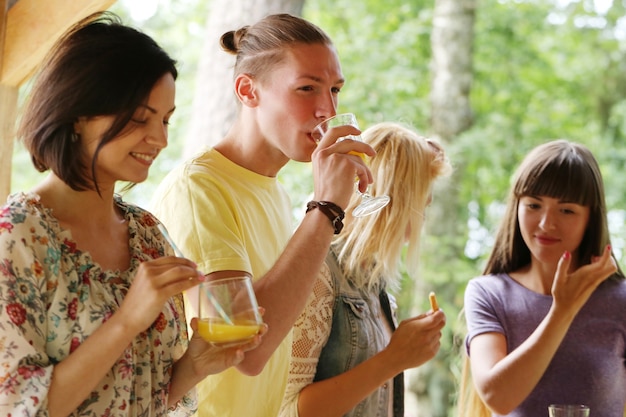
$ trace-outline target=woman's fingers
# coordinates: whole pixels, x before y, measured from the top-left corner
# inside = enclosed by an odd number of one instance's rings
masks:
[[[184,258],[172,257],[165,257],[141,263],[137,276],[141,275],[147,277],[154,287],[160,289],[173,285],[177,288],[182,288],[186,289],[198,284],[200,282],[204,281],[204,275],[196,269],[196,264]]]
[[[170,257],[164,257],[140,263],[130,288],[124,300],[120,309],[127,318],[127,323],[135,328],[137,332],[145,330],[156,318],[169,298],[199,284],[204,279],[203,275],[196,270],[194,263],[184,258]]]
[[[603,252],[600,256],[593,258],[591,263],[580,267],[574,271],[570,272],[571,262],[571,253],[565,252],[559,261],[552,289],[555,305],[568,310],[574,309],[576,311],[583,306],[596,288],[605,280],[617,271],[617,266],[611,252],[611,248],[607,245]]]

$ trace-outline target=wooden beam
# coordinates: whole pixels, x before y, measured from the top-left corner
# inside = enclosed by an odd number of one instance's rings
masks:
[[[7,24],[8,12],[10,5],[9,0],[0,0],[0,68],[2,68],[4,59],[4,50]]]
[[[17,87],[22,84],[33,72],[42,60],[53,44],[72,24],[96,11],[107,10],[116,0],[20,0],[9,9],[6,21],[6,34],[0,79],[0,84]]]

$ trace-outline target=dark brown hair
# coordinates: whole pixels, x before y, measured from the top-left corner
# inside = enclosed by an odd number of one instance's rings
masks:
[[[18,135],[31,155],[32,162],[39,172],[50,170],[74,190],[98,189],[95,173],[95,166],[98,154],[102,147],[122,132],[131,119],[136,109],[146,101],[155,83],[164,75],[168,73],[177,78],[176,62],[148,35],[122,24],[118,16],[109,12],[98,12],[82,20],[69,29],[56,43],[46,58],[33,86],[19,126]],[[85,161],[81,145],[74,130],[74,123],[81,117],[104,116],[115,116],[112,125],[103,135],[92,161]]]
[[[555,140],[536,147],[526,156],[516,172],[508,200],[506,211],[494,243],[494,247],[483,274],[509,273],[531,263],[530,251],[522,237],[517,214],[520,198],[526,196],[545,196],[590,207],[589,221],[584,236],[578,249],[578,265],[589,264],[593,256],[599,256],[610,241],[603,181],[599,166],[592,153],[583,145],[563,140]],[[618,265],[618,270],[614,277],[625,278]]]

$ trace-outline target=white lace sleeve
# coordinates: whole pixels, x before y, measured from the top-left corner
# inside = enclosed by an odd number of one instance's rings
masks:
[[[298,399],[300,391],[312,382],[315,375],[320,354],[328,339],[331,330],[334,299],[333,284],[329,269],[324,263],[306,306],[304,310],[296,322],[293,329],[293,340],[287,385],[280,411],[279,417],[298,417]]]

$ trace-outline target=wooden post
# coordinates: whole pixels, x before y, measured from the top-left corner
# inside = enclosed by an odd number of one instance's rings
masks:
[[[14,137],[15,111],[17,106],[18,88],[15,86],[9,86],[0,84],[0,205],[4,203],[11,187],[11,174]],[[8,0],[0,0],[0,69],[4,61],[4,56],[8,10]]]
[[[4,204],[11,189],[11,182],[12,160],[15,136],[14,131],[16,116],[16,112],[18,97],[18,88],[0,85],[0,119],[0,205]]]

